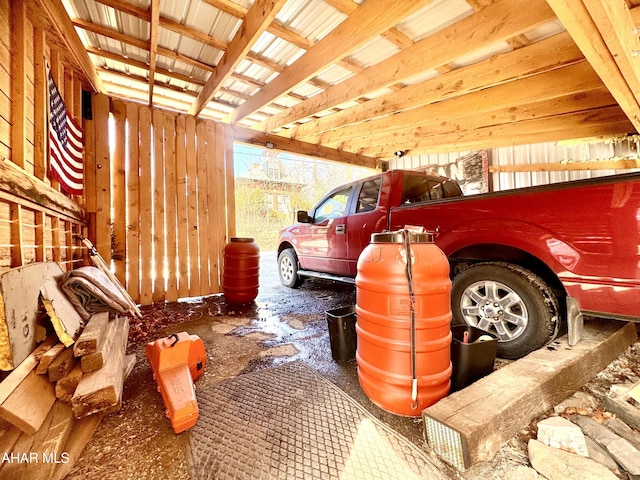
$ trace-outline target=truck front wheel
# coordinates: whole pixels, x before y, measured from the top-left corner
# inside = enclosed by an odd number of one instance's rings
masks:
[[[541,278],[530,271],[517,265],[500,262],[475,264],[465,269],[453,278],[452,298],[453,323],[470,325],[486,331],[498,337],[498,356],[510,359],[519,358],[543,346],[552,339],[556,332],[559,320],[557,299]]]
[[[291,248],[287,248],[280,253],[278,257],[278,270],[281,283],[285,286],[291,288],[296,288],[301,284],[301,280],[298,274],[298,260],[295,251]]]

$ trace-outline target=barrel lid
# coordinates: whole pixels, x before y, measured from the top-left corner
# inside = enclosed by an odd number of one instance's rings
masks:
[[[378,233],[371,234],[371,243],[404,243],[403,231],[399,231]],[[421,233],[408,231],[410,243],[433,243],[433,234],[427,232]]]
[[[230,238],[231,243],[232,242],[245,243],[249,243],[254,242],[254,239],[253,238],[245,237],[234,237]]]

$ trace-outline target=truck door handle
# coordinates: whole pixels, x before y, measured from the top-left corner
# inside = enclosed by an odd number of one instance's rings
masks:
[[[339,224],[338,226],[337,224],[335,230],[336,234],[345,234],[346,232],[346,225],[344,224]]]

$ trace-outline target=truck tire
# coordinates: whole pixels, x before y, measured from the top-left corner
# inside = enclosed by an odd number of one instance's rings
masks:
[[[528,270],[517,265],[500,262],[476,264],[466,268],[454,277],[451,295],[453,320],[454,324],[466,324],[486,331],[498,337],[498,357],[510,359],[517,359],[543,346],[553,339],[556,333],[559,320],[559,309],[556,297],[540,277]]]
[[[298,260],[295,251],[291,248],[287,248],[280,253],[278,257],[278,271],[280,280],[283,285],[290,288],[297,288],[302,282],[302,280],[298,274]]]

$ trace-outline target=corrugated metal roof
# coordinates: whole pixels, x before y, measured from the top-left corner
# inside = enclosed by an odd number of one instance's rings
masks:
[[[509,6],[523,0],[499,0],[492,2],[449,0],[383,2],[379,0],[287,0],[276,13],[272,24],[264,25],[245,57],[234,63],[235,68],[213,88],[214,96],[198,106],[196,98],[220,63],[228,46],[239,33],[246,16],[251,14],[252,0],[187,0],[180,2],[160,0],[157,52],[149,52],[148,45],[151,34],[150,0],[62,0],[70,17],[78,20],[76,28],[110,94],[149,102],[149,62],[155,59],[153,102],[186,112],[197,105],[201,115],[218,119],[245,106],[252,109],[237,120],[238,125],[254,126],[272,116],[283,117],[270,128],[271,134],[303,123],[323,127],[316,119],[326,119],[336,112],[358,107],[363,101],[380,99],[407,85],[415,85],[442,77],[446,83],[447,74],[468,66],[479,66],[503,55],[557,36],[566,29],[544,0],[532,0],[526,4],[532,17],[530,29],[522,28],[510,35],[499,35],[516,13],[480,16],[485,22],[496,19],[496,40],[484,41],[473,36],[473,17],[484,9],[509,12]],[[370,7],[380,17],[381,6],[389,5],[388,11],[403,8],[408,12],[404,17],[400,14],[384,29],[372,31],[369,38],[343,50],[346,57],[332,57],[330,51],[310,56],[324,60],[309,75],[301,65],[312,61],[306,56],[322,39],[341,31],[338,26]],[[422,70],[404,71],[403,51],[413,45],[429,45],[429,40],[446,28],[451,38],[468,38],[467,47],[456,41],[456,52],[442,64],[430,65],[430,49],[422,49],[418,57],[424,66]],[[496,87],[507,81],[575,63],[577,58],[562,58],[557,64],[527,71],[473,89]],[[387,65],[393,79],[379,83],[359,75],[379,65]],[[399,99],[394,97],[390,112],[374,113],[375,118],[441,101],[435,96],[416,105],[406,105],[393,109]],[[372,155],[365,147],[359,148],[355,138],[338,137],[329,144]],[[403,138],[408,149],[429,148],[428,142],[410,138],[406,130],[392,139]],[[624,115],[619,115],[609,122],[624,129]],[[475,136],[486,116],[471,122]],[[259,105],[256,100],[266,89],[268,98]],[[289,118],[282,111],[294,107],[297,113]],[[329,131],[348,126],[348,122],[329,126]],[[270,93],[271,83],[282,84],[279,91]],[[319,130],[314,138],[331,139]],[[447,47],[440,44],[431,46],[441,51]],[[365,83],[371,87],[361,91],[358,86]],[[341,35],[340,40],[347,45],[349,38]],[[614,51],[612,62],[622,57]],[[372,28],[385,19],[376,18]],[[311,101],[327,92],[316,104]],[[326,100],[328,94],[335,95],[335,100]],[[462,85],[461,95],[469,94]],[[447,136],[442,136],[441,142],[448,143]],[[285,85],[292,78],[295,85]],[[375,155],[389,155],[389,150]],[[466,26],[457,28],[463,19]],[[336,42],[336,51],[343,46]],[[603,104],[596,107],[614,107]]]

